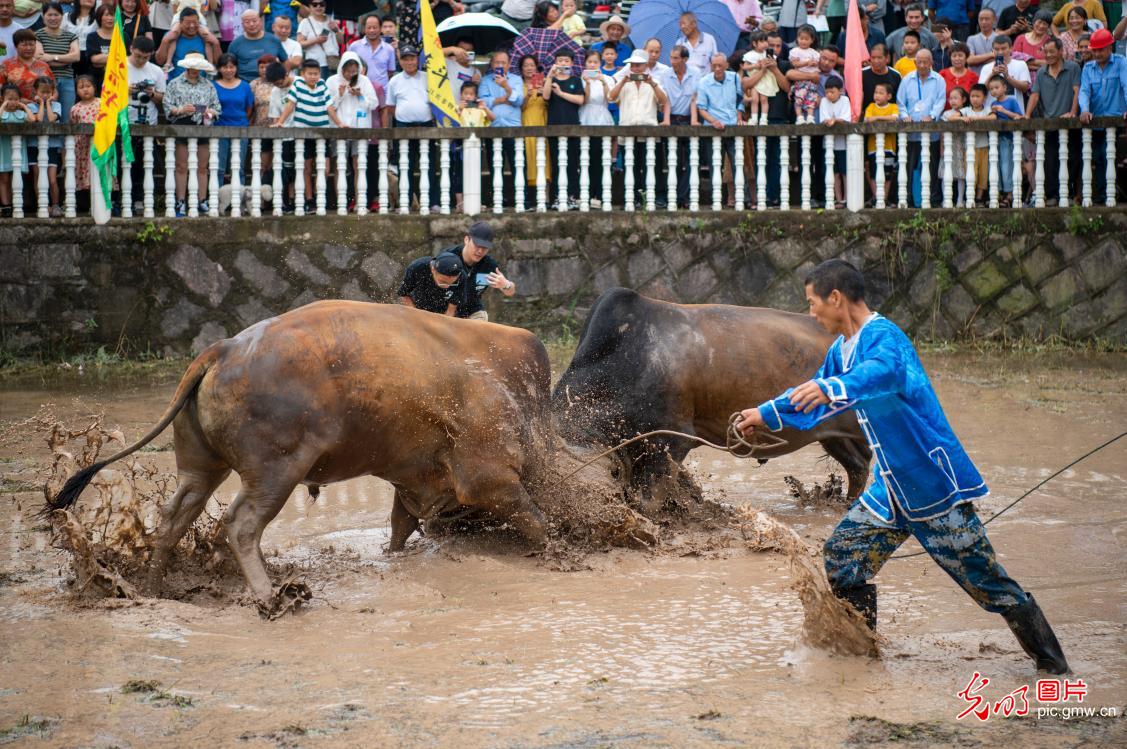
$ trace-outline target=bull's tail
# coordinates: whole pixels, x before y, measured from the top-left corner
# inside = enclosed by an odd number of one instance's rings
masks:
[[[94,463],[72,476],[54,498],[44,506],[41,515],[48,515],[56,510],[67,509],[76,503],[80,495],[96,474],[106,466],[133,453],[157,437],[173,420],[195,391],[203,377],[218,359],[220,350],[218,345],[213,345],[200,354],[189,366],[182,378],[172,400],[158,423],[141,439],[106,459]]]

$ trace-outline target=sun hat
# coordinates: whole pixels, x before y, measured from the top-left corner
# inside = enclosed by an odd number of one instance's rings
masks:
[[[607,29],[613,25],[618,25],[624,28],[624,37],[628,37],[631,31],[630,26],[625,22],[621,16],[616,14],[612,16],[601,24],[599,28],[600,34],[605,38]]]
[[[177,66],[186,69],[190,69],[197,70],[214,75],[216,71],[215,67],[209,62],[203,54],[196,52],[190,52],[177,62]]]
[[[630,57],[624,61],[624,65],[641,63],[640,64],[649,64],[649,57],[647,53],[641,50],[636,49],[631,53]]]

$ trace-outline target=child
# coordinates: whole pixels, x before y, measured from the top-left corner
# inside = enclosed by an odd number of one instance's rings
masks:
[[[75,80],[75,88],[78,101],[71,107],[70,124],[91,124],[95,122],[100,106],[100,101],[97,97],[94,79],[89,75],[78,75]],[[89,209],[90,163],[89,158],[75,158],[76,205],[81,213]],[[89,154],[91,135],[78,135],[75,142],[76,154]]]
[[[206,27],[205,14],[211,10],[211,3],[207,0],[171,0],[170,4],[171,10],[171,16],[173,20],[169,33],[173,32],[178,30],[180,25],[180,12],[189,8],[195,11],[198,15],[200,20],[201,26]],[[241,24],[240,22],[239,34],[241,35]]]
[[[494,119],[495,115],[486,103],[478,98],[479,90],[477,82],[467,81],[462,84],[458,108],[461,127],[488,127]],[[455,193],[455,212],[463,212],[463,158],[461,141],[454,141],[452,151],[451,180]]]
[[[985,205],[985,197],[988,186],[988,170],[989,134],[985,132],[976,132],[975,137],[975,183],[976,199],[980,207]],[[998,118],[985,104],[988,93],[986,86],[982,84],[974,84],[969,91],[969,97],[970,105],[962,113],[963,118],[969,120],[983,119],[988,120],[993,120]]]
[[[0,136],[0,217],[12,217],[12,185],[13,159],[11,136]],[[0,123],[22,124],[34,120],[26,105],[21,102],[19,86],[7,82],[0,91]],[[28,138],[24,137],[21,141],[21,172],[26,172],[28,163],[26,143]],[[22,173],[15,178],[22,180]]]
[[[326,83],[321,78],[321,63],[313,59],[304,59],[300,69],[301,76],[295,81],[286,94],[279,120],[290,123],[295,127],[321,128],[330,126],[343,127],[334,107]],[[316,156],[316,139],[306,139],[304,147],[305,212],[312,212],[314,208],[314,160]],[[327,170],[332,161],[328,148],[326,148],[326,160]]]
[[[747,124],[768,125],[768,99],[779,92],[778,82],[773,74],[765,73],[745,98],[745,102],[750,103],[750,116]],[[751,66],[750,70],[762,70],[766,66],[768,43],[767,34],[762,31],[754,31],[750,36],[751,50],[743,55],[743,61]]]
[[[562,0],[560,6],[561,30],[573,39],[577,39],[586,33],[586,25],[581,14],[577,12],[577,4],[576,0]]]
[[[868,181],[870,189],[875,198],[878,194],[875,181],[877,158],[883,158],[885,167],[885,180],[883,186],[883,194],[887,200],[896,164],[897,141],[895,133],[886,133],[884,139],[883,154],[876,154],[876,135],[868,135],[867,148],[871,166]],[[867,106],[863,114],[864,121],[869,122],[889,121],[894,122],[899,120],[898,106],[893,100],[893,86],[886,82],[880,82],[875,85],[873,96],[874,101]]]
[[[555,64],[546,76],[541,92],[548,106],[547,125],[580,125],[579,110],[586,98],[584,85],[581,80],[572,74],[574,60],[570,50],[562,49],[555,54]],[[579,138],[569,138],[568,143],[568,194],[556,196],[557,210],[569,210],[576,206],[579,192]],[[559,157],[557,139],[548,138],[553,174],[559,175]]]
[[[602,65],[599,69],[601,73],[609,78],[613,79],[620,68],[617,64],[618,51],[616,42],[611,41],[607,41],[600,52]],[[619,109],[617,103],[609,103],[608,108],[613,118],[614,124],[617,124],[619,120]]]
[[[1000,132],[998,138],[998,166],[1000,173],[1001,194],[999,203],[1003,208],[1012,206],[1014,188],[1020,189],[1021,185],[1013,185],[1014,132]],[[988,91],[994,101],[989,110],[1000,120],[1023,120],[1021,106],[1013,95],[1007,94],[1007,82],[1000,74],[990,78],[987,85]]]
[[[916,70],[915,58],[920,48],[920,34],[914,30],[909,29],[905,34],[902,43],[902,47],[903,55],[893,66],[903,79],[911,72]]]
[[[965,162],[966,158],[965,139],[962,133],[956,133],[952,139],[952,176],[955,189],[954,205],[961,206],[965,201],[966,173]],[[948,108],[943,114],[943,120],[948,121],[958,121],[964,119],[963,112],[969,104],[969,93],[962,87],[955,87],[948,95]]]
[[[291,127],[293,119],[292,112],[285,120],[281,116],[285,106],[285,97],[294,80],[288,76],[284,63],[276,62],[268,64],[265,73],[266,80],[272,87],[267,110],[268,127]],[[276,199],[283,199],[283,212],[288,213],[293,211],[294,191],[294,168],[295,148],[293,138],[282,139],[282,163],[273,165],[281,170],[285,186],[284,196],[276,196]]]
[[[831,75],[824,84],[825,96],[821,101],[819,107],[819,121],[826,126],[832,126],[837,123],[853,121],[850,102],[847,96],[843,94],[843,80],[835,75]],[[835,200],[835,207],[840,209],[845,207],[844,181],[846,172],[846,152],[845,135],[834,135],[834,164],[833,173]],[[826,175],[827,180],[831,177]]]
[[[790,51],[789,58],[793,70],[804,73],[819,74],[818,66],[820,54],[815,47],[816,32],[811,25],[802,25],[797,32],[797,46]],[[795,108],[796,124],[814,124],[814,111],[818,108],[820,100],[818,81],[803,80],[795,82],[792,88],[792,94]]]
[[[56,85],[53,77],[41,76],[35,82],[35,97],[26,105],[29,116],[29,122],[52,123],[60,123],[62,116],[62,105],[56,98]],[[61,136],[50,136],[48,150],[48,185],[50,202],[49,215],[53,218],[61,218],[63,214],[60,204],[57,172],[61,162]],[[39,185],[39,155],[36,147],[32,165],[32,184]]]
[[[591,50],[586,54],[583,78],[585,93],[585,102],[579,109],[580,124],[587,126],[611,126],[616,123],[608,104],[610,90],[615,82],[600,70],[601,57],[598,51]],[[602,187],[602,138],[591,138],[589,151],[590,161],[590,207],[597,209],[601,207]]]

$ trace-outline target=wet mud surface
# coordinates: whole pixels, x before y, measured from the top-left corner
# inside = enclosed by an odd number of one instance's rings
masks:
[[[665,534],[660,551],[621,548],[589,554],[566,572],[504,533],[453,534],[411,539],[404,554],[386,554],[391,487],[371,478],[324,487],[315,502],[300,487],[264,536],[263,547],[275,571],[297,573],[315,595],[303,610],[272,622],[261,619],[230,572],[170,571],[164,598],[75,600],[69,555],[55,548],[35,512],[41,503],[28,471],[50,455],[45,444],[30,437],[0,447],[0,743],[15,746],[226,746],[271,747],[366,746],[561,747],[638,746],[1123,746],[1127,741],[1124,718],[954,720],[968,704],[956,696],[976,670],[992,680],[982,695],[994,701],[1037,678],[1000,617],[979,610],[927,556],[890,562],[878,577],[883,658],[833,656],[799,642],[803,615],[786,557],[728,540],[701,544],[699,535]],[[1082,706],[1123,708],[1127,701],[1127,508],[1127,439],[1065,473],[988,528],[1009,573],[1037,595],[1087,693]],[[1127,421],[1127,360],[1122,356],[995,357],[931,356],[926,360],[949,417],[993,490],[978,509],[986,518],[1054,470],[1123,429]],[[784,479],[793,475],[811,491],[837,467],[813,447],[761,466],[706,449],[694,451],[687,462],[707,495],[740,508],[759,508],[818,548],[844,510],[827,501],[809,502]],[[28,418],[49,401],[68,423],[99,409],[130,440],[150,427],[174,388],[175,378],[154,382],[8,383],[0,393],[4,423]],[[137,457],[172,472],[172,451],[149,451]],[[235,477],[220,488],[216,500],[229,502],[238,485]],[[169,445],[171,431],[153,443]]]

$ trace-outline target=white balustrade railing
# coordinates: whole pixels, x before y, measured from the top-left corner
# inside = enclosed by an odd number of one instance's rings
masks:
[[[432,214],[565,210],[645,212],[711,209],[835,210],[841,197],[835,186],[835,138],[846,137],[845,202],[852,211],[863,207],[942,208],[1116,205],[1120,186],[1115,164],[1125,128],[1113,117],[1082,126],[1077,120],[845,124],[832,127],[742,126],[719,131],[702,128],[610,128],[538,127],[489,130],[273,130],[261,128],[136,127],[133,142],[137,164],[119,165],[112,196],[121,217],[242,216],[369,213]],[[25,175],[12,181],[12,217],[78,216],[77,171],[90,154],[77,150],[90,126],[17,125],[0,130],[11,146],[14,173]],[[50,144],[62,144],[62,159],[55,176],[48,157]],[[475,195],[463,205],[457,195]]]

